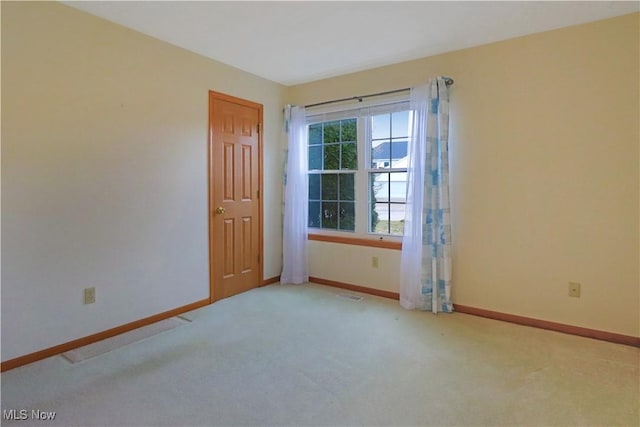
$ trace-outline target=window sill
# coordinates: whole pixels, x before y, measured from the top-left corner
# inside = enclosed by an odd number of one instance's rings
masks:
[[[327,242],[372,247],[398,250],[402,250],[402,242],[397,241],[385,240],[382,238],[364,238],[340,236],[319,234],[310,234],[308,236],[308,240],[320,241]]]

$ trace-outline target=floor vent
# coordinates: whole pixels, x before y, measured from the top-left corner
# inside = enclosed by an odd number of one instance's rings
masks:
[[[337,296],[354,301],[359,301],[363,300],[363,297],[355,295],[343,293],[339,293],[341,294],[337,294]]]
[[[77,363],[109,352],[127,345],[141,341],[163,332],[191,323],[191,320],[181,316],[178,316],[166,319],[124,333],[113,337],[62,353],[62,356],[71,363]]]

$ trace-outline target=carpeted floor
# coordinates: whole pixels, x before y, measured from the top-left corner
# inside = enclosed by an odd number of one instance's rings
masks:
[[[57,412],[54,421],[2,421],[2,425],[126,426],[275,425],[419,425],[506,426],[640,425],[639,349],[460,314],[438,314],[405,311],[394,301],[365,295],[361,302],[337,296],[345,291],[319,285],[291,286],[272,285],[239,295],[184,315],[193,322],[73,365],[59,355],[2,374],[2,410],[36,410]]]

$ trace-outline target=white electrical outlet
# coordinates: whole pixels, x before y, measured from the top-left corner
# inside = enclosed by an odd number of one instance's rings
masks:
[[[372,257],[372,263],[371,261],[372,268],[373,268],[377,269],[379,265],[379,260],[377,256],[373,256],[375,257]]]
[[[89,288],[85,288],[84,291],[84,304],[91,304],[95,303],[95,287],[91,287]]]

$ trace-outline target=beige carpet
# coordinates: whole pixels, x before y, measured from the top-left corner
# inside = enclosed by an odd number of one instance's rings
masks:
[[[190,323],[190,321],[180,317],[172,317],[131,331],[66,352],[61,355],[72,363],[77,363],[109,352],[126,345],[146,339],[158,334],[184,325]]]
[[[56,411],[54,421],[3,421],[2,425],[117,426],[201,426],[224,425],[304,426],[315,425],[448,426],[639,426],[639,349],[456,313],[439,315],[402,310],[397,302],[367,295],[361,302],[336,296],[343,291],[319,285],[291,286],[272,285],[217,302],[187,315],[192,324],[107,353],[73,365],[58,356],[2,373],[2,409]]]

